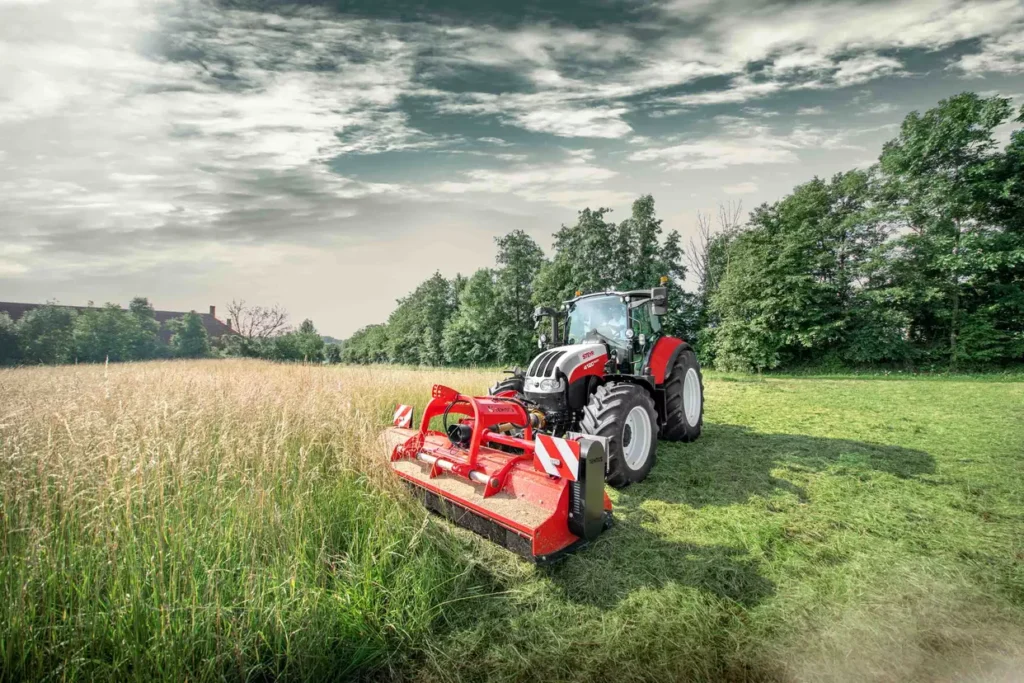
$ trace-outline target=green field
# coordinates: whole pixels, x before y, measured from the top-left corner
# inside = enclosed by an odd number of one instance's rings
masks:
[[[278,366],[249,360],[7,370],[0,372],[0,674],[3,680],[225,680],[385,678],[421,680],[874,680],[1013,680],[1024,674],[1024,382],[989,378],[764,378],[709,374],[704,435],[696,444],[661,445],[653,475],[644,483],[612,494],[617,524],[588,549],[551,568],[536,568],[423,512],[391,481],[373,437],[398,401],[423,405],[434,379],[476,392],[492,381],[492,372]]]

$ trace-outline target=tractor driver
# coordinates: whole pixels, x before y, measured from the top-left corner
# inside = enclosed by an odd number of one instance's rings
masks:
[[[592,338],[604,338],[615,345],[623,347],[627,346],[625,307],[617,297],[608,297],[607,299],[595,301],[591,309],[592,313],[589,326],[590,330],[586,336]]]

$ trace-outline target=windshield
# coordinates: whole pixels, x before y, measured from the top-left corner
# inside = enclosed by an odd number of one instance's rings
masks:
[[[628,343],[626,335],[627,325],[627,305],[617,296],[587,298],[580,300],[570,309],[568,319],[568,343],[573,344],[585,341],[605,341],[620,348],[628,348]]]

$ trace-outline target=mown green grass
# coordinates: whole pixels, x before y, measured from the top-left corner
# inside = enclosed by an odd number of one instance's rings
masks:
[[[1007,382],[763,379],[710,375],[707,380],[706,430],[698,443],[661,446],[653,475],[646,482],[613,495],[618,523],[590,549],[549,571],[495,570],[510,593],[481,607],[482,619],[453,626],[430,664],[439,680],[491,675],[513,679],[910,680],[1024,668],[1024,384]]]
[[[1024,382],[959,377],[919,379],[818,379],[708,375],[705,435],[695,444],[662,444],[652,477],[613,496],[617,524],[589,548],[554,567],[536,568],[421,511],[388,478],[372,438],[396,401],[423,405],[433,379],[478,392],[493,380],[493,372],[286,367],[253,362],[210,364],[151,363],[137,366],[18,370],[0,375],[0,660],[0,679],[209,680],[391,678],[421,680],[1000,680],[1024,670]]]

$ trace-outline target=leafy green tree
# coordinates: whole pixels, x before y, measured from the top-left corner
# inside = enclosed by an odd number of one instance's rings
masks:
[[[443,335],[444,329],[456,306],[452,284],[438,272],[420,285],[408,296],[399,300],[398,305],[387,321],[387,358],[392,362],[419,365],[439,365],[444,363]]]
[[[357,331],[346,341],[342,350],[342,361],[346,363],[365,364],[388,362],[388,330],[386,324],[377,324],[364,327]]]
[[[131,358],[139,360],[159,357],[165,355],[166,350],[159,335],[160,325],[156,319],[154,309],[147,297],[134,297],[129,304],[129,312],[133,318],[134,324],[128,344]]]
[[[909,339],[930,358],[943,351],[950,368],[962,360],[988,360],[1006,352],[990,348],[984,341],[998,336],[998,314],[1002,306],[996,304],[974,294],[978,285],[985,289],[985,270],[1017,267],[1018,240],[1007,238],[1006,226],[990,223],[992,197],[1013,188],[1020,180],[1009,180],[1009,186],[1000,183],[1000,171],[1007,167],[1007,155],[1001,154],[992,132],[1009,119],[1012,112],[1009,99],[998,97],[983,98],[973,93],[964,93],[939,102],[938,106],[922,114],[913,112],[904,119],[898,137],[885,145],[880,160],[890,218],[905,232],[891,244],[894,285],[910,316]],[[965,325],[971,328],[971,346],[960,344]]]
[[[316,329],[312,321],[306,318],[301,324],[299,330],[295,333],[297,337],[296,341],[301,360],[308,362],[321,362],[324,357],[325,342]]]
[[[326,344],[324,351],[324,361],[329,364],[337,364],[342,362],[341,347],[338,343]]]
[[[127,311],[115,304],[109,303],[102,308],[85,310],[77,315],[74,326],[75,345],[77,358],[81,361],[89,362],[142,360],[156,357],[160,351],[159,328],[153,309],[145,297],[135,297]]]
[[[18,328],[6,312],[0,312],[0,365],[15,364],[21,359],[21,352],[19,346]]]
[[[555,235],[555,256],[542,267],[534,283],[534,300],[538,305],[559,306],[561,302],[572,297],[575,290],[591,292],[614,288],[620,270],[617,264],[617,256],[621,256],[621,250],[616,249],[617,239],[622,236],[616,225],[604,219],[611,209],[603,208],[592,210],[588,208],[580,212],[575,226],[563,226]]]
[[[493,290],[495,297],[495,311],[489,315],[478,309],[477,313],[484,314],[484,319],[494,324],[489,333],[494,338],[498,357],[508,362],[525,362],[533,352],[533,283],[544,262],[544,254],[538,244],[522,230],[517,230],[495,240],[498,246],[497,265]]]
[[[499,300],[495,285],[496,275],[492,269],[483,268],[476,271],[468,280],[461,293],[457,310],[444,331],[442,343],[447,363],[459,365],[481,365],[498,363],[501,359],[497,334],[505,317],[499,307]]]
[[[717,364],[725,368],[766,370],[788,363],[818,363],[831,354],[841,357],[854,310],[862,305],[855,287],[869,254],[884,239],[869,209],[870,190],[868,174],[853,170],[827,181],[817,179],[796,188],[792,194],[772,205],[763,205],[752,212],[747,230],[729,238],[727,266],[711,299],[711,312],[720,321],[714,332],[714,351]]]
[[[33,309],[19,319],[17,327],[23,361],[29,363],[54,364],[72,362],[75,358],[74,325],[76,310],[52,303]]]
[[[187,358],[197,358],[208,357],[211,352],[208,336],[200,316],[193,310],[181,317],[174,319],[167,324],[172,330],[170,345],[172,352],[176,357]]]
[[[263,357],[271,360],[280,361],[298,362],[304,360],[299,335],[295,332],[290,332],[278,335],[267,340]]]
[[[711,299],[717,291],[728,262],[728,250],[741,229],[742,203],[719,205],[717,230],[713,230],[710,216],[698,213],[697,235],[690,240],[689,248],[684,254],[687,264],[697,280],[697,291],[691,296],[690,305],[694,310],[693,324],[695,331],[691,335],[702,363],[712,366],[714,359],[714,334],[721,321],[712,310]]]
[[[630,218],[620,224],[619,241],[622,255],[616,264],[619,270],[614,276],[616,286],[623,289],[646,288],[657,286],[661,277],[669,275],[664,269],[666,255],[669,259],[678,258],[675,254],[667,255],[662,252],[661,238],[662,232],[662,220],[656,217],[654,199],[650,194],[639,197],[633,204]],[[681,269],[681,264],[673,264],[677,270]],[[674,241],[678,247],[678,234]]]
[[[154,318],[124,310],[116,304],[108,303],[102,308],[83,311],[75,318],[74,333],[77,357],[79,361],[90,362],[143,360],[154,356],[157,342],[156,332],[157,326]]]

